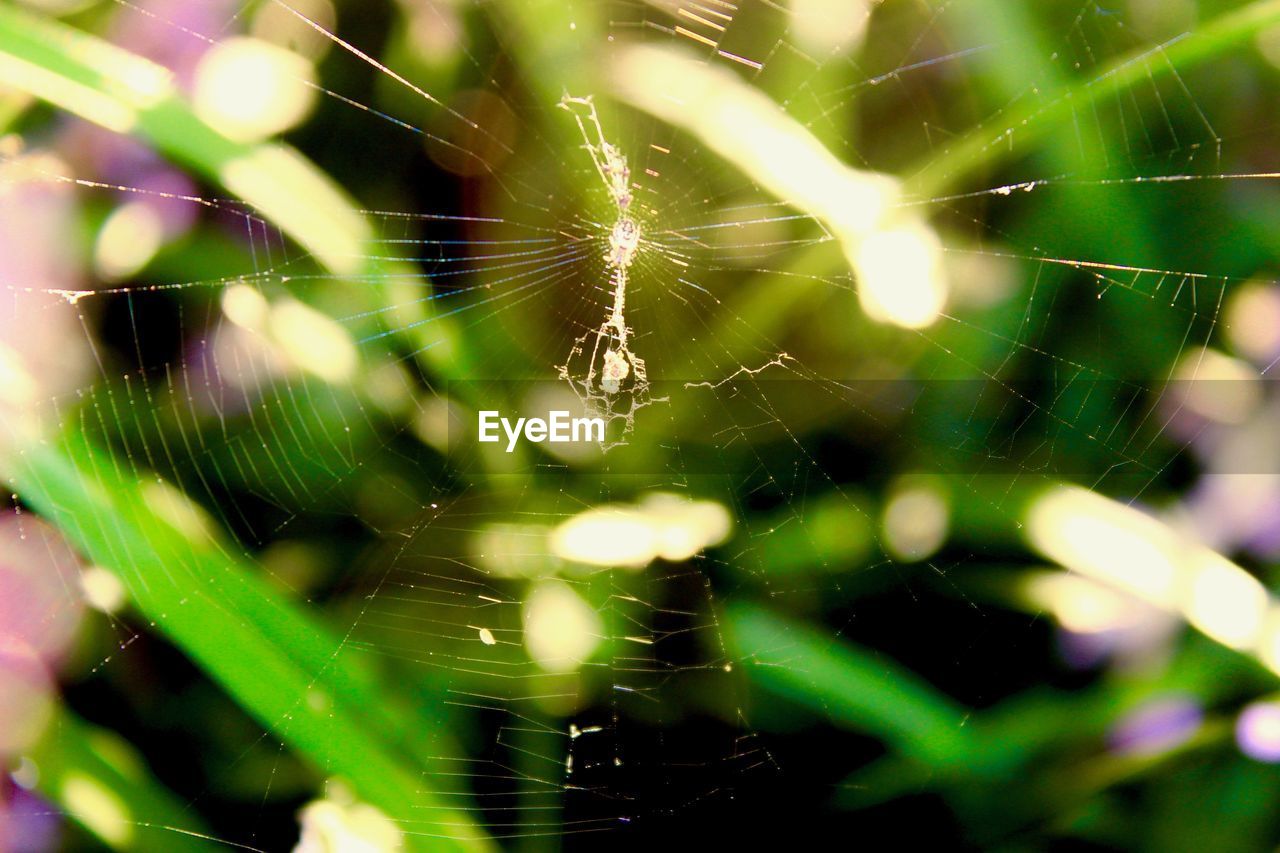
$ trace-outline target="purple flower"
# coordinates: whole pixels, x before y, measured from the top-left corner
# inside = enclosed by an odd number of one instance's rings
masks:
[[[1124,716],[1113,726],[1108,739],[1111,750],[1120,755],[1152,756],[1171,750],[1183,744],[1198,731],[1203,721],[1203,711],[1197,702],[1186,696],[1165,696],[1143,704]]]
[[[76,554],[55,529],[33,516],[13,512],[0,516],[0,758],[21,751],[39,737],[51,713],[54,696],[53,668],[72,642],[83,612],[83,598],[79,581],[80,562]]]
[[[64,652],[72,639],[83,613],[83,598],[79,583],[80,559],[56,530],[34,516],[11,512],[0,516],[0,644],[27,648],[43,662],[55,662]]]
[[[111,42],[173,70],[183,88],[189,87],[198,60],[211,45],[211,40],[218,40],[237,31],[237,10],[240,4],[234,0],[206,0],[196,3],[185,0],[146,0],[139,4],[141,12],[125,9],[116,19]]]
[[[1242,753],[1258,761],[1268,763],[1280,763],[1280,702],[1272,701],[1260,701],[1251,704],[1244,709],[1237,720],[1235,731],[1236,741]]]
[[[3,849],[9,853],[33,853],[56,849],[60,820],[58,810],[33,793],[21,788],[15,788],[10,796],[0,796],[0,837],[6,845]]]

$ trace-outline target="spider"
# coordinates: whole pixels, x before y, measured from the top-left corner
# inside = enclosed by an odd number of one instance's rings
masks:
[[[605,256],[606,262],[611,266],[620,270],[629,267],[639,247],[640,235],[639,225],[634,220],[627,216],[622,216],[616,223],[610,235],[609,242],[609,248]]]

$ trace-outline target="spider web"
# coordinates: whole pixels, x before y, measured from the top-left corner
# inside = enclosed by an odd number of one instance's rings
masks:
[[[1227,194],[1261,189],[1272,176],[1247,141],[1220,139],[1199,87],[1168,63],[1175,37],[1136,34],[1125,16],[1091,2],[1057,4],[1054,42],[1018,44],[969,3],[616,2],[590,6],[599,28],[567,21],[605,67],[639,43],[677,51],[775,100],[786,118],[856,171],[904,178],[894,209],[937,231],[950,292],[935,321],[916,329],[871,321],[860,306],[859,287],[832,223],[724,159],[696,134],[622,103],[597,74],[598,90],[553,92],[537,81],[532,36],[510,4],[408,3],[384,46],[356,7],[340,6],[335,26],[301,5],[208,3],[189,21],[167,5],[117,3],[114,27],[126,47],[162,33],[159,62],[230,41],[271,8],[320,45],[316,115],[289,138],[342,185],[370,187],[361,212],[375,235],[354,260],[379,265],[379,274],[335,274],[256,211],[75,120],[61,118],[5,158],[7,193],[51,205],[51,240],[68,209],[96,224],[129,205],[152,206],[187,229],[121,281],[97,280],[80,266],[6,271],[14,352],[40,351],[40,334],[67,348],[54,363],[33,365],[51,421],[108,445],[131,476],[177,490],[274,578],[344,629],[343,656],[374,659],[437,708],[442,732],[421,734],[422,787],[475,816],[497,838],[526,839],[730,815],[796,781],[794,747],[750,670],[775,664],[739,652],[721,622],[731,602],[754,599],[827,625],[827,637],[895,641],[862,597],[869,582],[925,629],[948,595],[962,600],[973,642],[920,668],[956,693],[986,659],[979,637],[996,618],[955,575],[986,551],[958,529],[946,550],[889,539],[878,494],[912,489],[997,511],[1017,483],[1067,479],[1142,498],[1195,441],[1175,389],[1221,341],[1224,302],[1249,276],[1204,226]],[[632,519],[721,506],[733,529],[673,559],[655,554],[635,568],[577,563],[554,546],[556,531],[600,505]],[[536,413],[558,405],[621,419],[604,447],[483,452],[470,429],[477,407]],[[1107,78],[1128,55],[1148,81],[1089,101],[1049,141],[1010,123],[1059,110],[1063,81]],[[538,660],[528,636],[537,600],[560,622],[580,617],[592,642],[583,661]],[[986,134],[1002,154],[915,182],[907,172]],[[125,615],[110,619],[119,647],[85,678],[124,679],[139,628]],[[1205,234],[1202,246],[1127,227],[1149,195],[1175,214],[1170,234]],[[826,793],[861,756],[800,787]],[[257,796],[265,803],[287,758],[277,751]],[[425,43],[454,58],[446,72],[415,55]],[[257,847],[270,842],[249,825],[222,840]],[[833,560],[823,541],[833,523],[851,544]],[[448,835],[428,811],[405,832]],[[1003,91],[1001,109],[988,109],[978,89]],[[209,268],[184,265],[194,246]]]

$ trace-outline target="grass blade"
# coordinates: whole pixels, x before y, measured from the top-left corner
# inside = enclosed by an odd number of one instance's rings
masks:
[[[437,802],[397,754],[381,741],[378,711],[388,706],[369,679],[340,661],[341,642],[263,584],[238,560],[215,541],[202,541],[175,527],[155,499],[121,471],[117,462],[75,436],[57,447],[47,443],[26,444],[3,459],[17,493],[60,529],[90,560],[118,571],[136,606],[147,619],[185,652],[276,737],[310,759],[321,772],[346,777],[362,797],[397,820],[421,823],[424,806],[434,818],[423,828],[473,847],[484,847],[485,837],[468,815]]]
[[[974,747],[966,724],[968,710],[934,689],[911,672],[888,659],[818,633],[804,625],[787,620],[753,605],[738,603],[731,606],[725,622],[733,644],[746,663],[751,677],[770,689],[836,721],[875,734],[900,753],[935,766],[964,761]]]
[[[1086,112],[1097,103],[1134,87],[1186,69],[1223,54],[1227,50],[1269,26],[1280,24],[1280,0],[1261,0],[1220,16],[1194,32],[1154,48],[1143,48],[1115,60],[1089,80],[1067,86],[1036,101],[1023,103],[1000,115],[998,120],[970,131],[955,145],[924,163],[907,182],[907,190],[920,199],[941,196],[968,174],[990,166],[1010,153],[1009,137],[1012,132],[1023,143],[1042,138],[1078,113]]]
[[[28,753],[38,773],[37,790],[106,846],[114,849],[161,853],[207,850],[209,835],[194,811],[186,807],[145,770],[140,758],[127,743],[109,731],[90,726],[64,708],[50,722],[42,738]]]

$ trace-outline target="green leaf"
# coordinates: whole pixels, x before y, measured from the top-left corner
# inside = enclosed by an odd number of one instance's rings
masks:
[[[1000,114],[998,118],[963,135],[955,145],[923,163],[908,182],[908,190],[922,198],[938,197],[970,173],[990,166],[1011,153],[1010,136],[1021,144],[1041,139],[1078,114],[1085,114],[1100,102],[1138,86],[1184,70],[1218,56],[1267,27],[1280,23],[1280,0],[1261,0],[1216,18],[1189,35],[1160,46],[1140,48],[1111,62],[1091,77],[1025,101]],[[992,14],[1002,15],[1006,10],[993,7]]]
[[[385,312],[384,320],[409,338],[425,366],[446,376],[454,375],[465,361],[461,340],[447,318],[423,315],[431,303],[416,290],[413,298],[404,298],[402,271],[376,258],[366,245],[374,231],[344,190],[293,148],[279,143],[250,144],[232,141],[200,120],[177,92],[170,71],[90,34],[0,3],[0,84],[32,94],[70,113],[114,131],[136,137],[161,154],[220,185],[256,209],[312,255],[327,271],[369,283],[371,296],[380,296],[388,306],[406,304],[413,308]]]
[[[412,768],[382,740],[390,707],[371,679],[342,656],[342,642],[261,581],[249,566],[217,539],[181,522],[192,510],[177,490],[144,486],[123,470],[120,462],[92,447],[75,433],[58,446],[45,442],[22,443],[0,457],[18,494],[51,521],[92,561],[119,573],[135,605],[152,624],[193,659],[273,735],[310,759],[320,772],[348,779],[362,797],[399,821],[409,821],[431,834],[457,839],[460,847],[485,847],[484,835],[466,813],[439,802],[420,778],[425,768]]]
[[[161,853],[180,853],[207,850],[209,834],[195,813],[153,778],[129,744],[111,732],[88,725],[64,708],[52,719],[40,741],[28,753],[36,774],[38,791],[103,843],[114,849]]]
[[[768,688],[839,723],[876,735],[901,754],[935,766],[963,762],[974,748],[973,738],[966,726],[969,711],[894,661],[831,636],[823,636],[807,626],[780,617],[754,605],[734,603],[726,615],[727,631],[751,678]]]
[[[312,760],[321,772],[345,776],[365,799],[401,821],[412,820],[426,832],[484,845],[484,836],[465,812],[436,803],[418,777],[428,767],[417,744],[408,748],[420,761],[412,768],[390,743],[389,733],[401,733],[402,722],[369,673],[343,654],[341,641],[267,586],[249,562],[212,537],[172,523],[132,462],[114,458],[93,446],[72,428],[60,444],[46,443],[6,414],[0,441],[0,457],[15,492],[60,527],[90,559],[121,574],[138,609],[275,735]],[[0,81],[111,130],[136,136],[166,156],[219,183],[259,210],[333,273],[357,277],[390,290],[395,280],[364,248],[372,230],[342,190],[294,150],[282,145],[248,145],[231,141],[201,122],[177,94],[167,70],[87,34],[7,5],[0,5]],[[433,347],[423,336],[451,337],[447,325],[420,323],[414,343],[436,369],[449,369],[454,347]],[[427,731],[417,733],[418,744],[426,744]],[[185,502],[175,490],[169,502]]]

